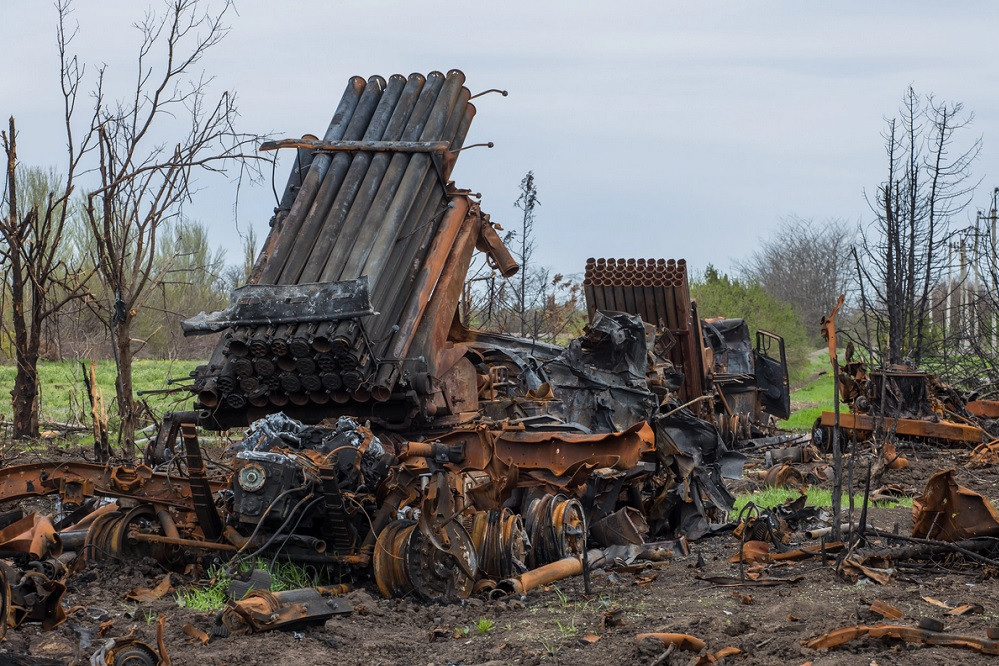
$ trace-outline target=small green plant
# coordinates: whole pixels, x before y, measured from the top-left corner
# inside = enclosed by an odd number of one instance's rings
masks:
[[[203,587],[193,587],[176,593],[176,602],[180,607],[203,612],[209,612],[218,610],[225,606],[227,599],[226,589],[228,582],[224,585],[217,583]]]
[[[558,599],[559,604],[563,609],[569,605],[569,601],[568,596],[557,587],[553,587],[555,593]]]
[[[158,617],[157,613],[147,610],[143,612],[143,619],[147,625],[152,624]]]
[[[493,631],[495,627],[495,623],[492,619],[486,618],[482,618],[477,622],[476,627],[477,632],[481,635],[486,635]]]
[[[464,638],[470,636],[470,627],[466,626],[462,627],[457,627],[454,632],[455,637]]]
[[[268,562],[258,560],[256,567],[270,571],[272,578],[271,591],[273,592],[317,586],[321,583],[319,575],[308,570],[291,561],[278,561],[272,565]]]
[[[560,620],[556,620],[556,624],[558,627],[561,637],[566,638],[576,635],[578,629],[575,624],[575,618],[564,624]]]
[[[219,610],[226,604],[228,598],[227,592],[231,579],[222,567],[211,567],[208,572],[210,579],[209,584],[201,587],[192,587],[179,591],[175,595],[176,603],[181,607],[199,611],[207,612]]]
[[[554,637],[543,637],[541,640],[541,644],[545,655],[551,659],[556,660],[561,648],[558,639]]]

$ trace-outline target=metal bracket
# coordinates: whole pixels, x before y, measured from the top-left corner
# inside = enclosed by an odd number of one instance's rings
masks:
[[[387,152],[410,153],[441,153],[448,149],[449,141],[360,141],[342,140],[330,141],[299,139],[285,139],[281,140],[264,142],[260,147],[260,151],[267,151],[288,148],[296,148],[312,149],[319,152]]]

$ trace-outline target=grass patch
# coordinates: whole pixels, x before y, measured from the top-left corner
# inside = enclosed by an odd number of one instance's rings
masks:
[[[820,350],[809,356],[807,379],[799,384],[791,393],[791,403],[792,413],[790,418],[782,423],[782,427],[790,430],[803,431],[810,431],[816,419],[820,417],[822,411],[831,410],[833,406],[833,395],[834,385],[832,371],[826,350]]]
[[[91,410],[83,378],[84,371],[78,360],[67,360],[58,362],[40,361],[38,366],[39,382],[39,407],[40,421],[88,425],[91,421]],[[167,379],[186,379],[200,362],[191,360],[144,360],[136,360],[133,366],[133,390],[171,389],[167,384]],[[113,441],[116,441],[119,422],[116,416],[117,404],[115,385],[116,369],[114,361],[106,360],[97,362],[96,372],[97,382],[103,395]],[[191,408],[193,396],[186,390],[170,394],[157,394],[136,396],[136,400],[146,400],[154,414],[160,415],[167,411]],[[11,411],[9,397],[13,389],[16,367],[4,364],[0,369],[0,416],[8,418]],[[74,443],[85,446],[92,442],[92,436],[81,435],[73,439]],[[41,426],[42,432],[48,428]]]
[[[226,605],[228,588],[232,578],[222,566],[209,568],[209,583],[201,586],[190,586],[176,593],[175,598],[178,606],[204,612],[217,611]],[[244,574],[254,568],[267,570],[273,576],[269,591],[273,592],[319,586],[322,582],[320,573],[314,573],[290,561],[280,561],[271,566],[269,561],[259,558],[254,563],[244,562],[239,568]]]
[[[221,567],[214,567],[208,571],[212,581],[208,585],[188,587],[175,593],[176,604],[181,607],[203,612],[217,611],[225,606],[227,599],[227,590],[231,579]]]
[[[57,362],[41,361],[38,366],[40,390],[39,403],[42,421],[85,423],[90,421],[89,401],[83,381],[83,371],[79,361],[67,360]],[[144,360],[136,360],[133,365],[133,386],[135,390],[168,388],[166,379],[185,379],[200,362],[192,360]],[[102,391],[109,414],[114,414],[116,399],[115,385],[116,369],[113,360],[97,361],[97,382]],[[142,396],[157,413],[190,404],[192,396],[187,391],[168,395],[158,394]],[[11,365],[0,366],[0,396],[9,396],[13,387],[16,368]]]
[[[766,487],[751,493],[737,496],[735,506],[736,513],[742,510],[748,502],[752,502],[762,508],[773,508],[796,498],[801,494],[797,491],[785,488]],[[810,488],[807,493],[806,506],[827,507],[832,507],[832,493],[830,489],[816,488]],[[872,505],[885,508],[912,507],[912,497],[901,497],[890,501],[870,504]],[[854,494],[854,504],[858,507],[863,506],[863,493]],[[849,506],[849,494],[842,494],[841,506]]]

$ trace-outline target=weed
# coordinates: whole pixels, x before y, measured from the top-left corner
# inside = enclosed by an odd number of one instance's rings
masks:
[[[476,627],[477,632],[481,635],[486,635],[493,631],[495,627],[495,623],[492,619],[486,618],[482,618],[477,622]]]
[[[568,596],[557,587],[553,587],[555,593],[558,599],[559,604],[562,608],[566,608],[569,604]]]
[[[74,422],[89,421],[89,405],[83,387],[80,364],[74,360],[61,361],[43,361],[38,364],[40,390],[39,401],[42,419],[63,422]],[[133,383],[137,389],[150,389],[165,388],[167,378],[184,378],[198,365],[198,361],[160,360],[135,360],[133,368]],[[105,361],[97,363],[97,380],[107,402],[108,411],[114,421],[115,367],[113,362]],[[144,396],[156,414],[176,407],[178,403],[189,398],[189,393],[173,394],[156,394]],[[0,366],[0,393],[9,393],[12,387],[16,368],[11,365]]]
[[[272,565],[259,559],[256,566],[269,571],[272,577],[271,591],[276,592],[286,590],[317,586],[321,583],[319,574],[308,570],[290,561],[278,561]]]
[[[228,599],[227,591],[230,583],[230,578],[222,567],[211,567],[208,571],[210,578],[209,584],[201,587],[192,587],[179,591],[175,595],[176,603],[181,607],[199,611],[213,611],[221,609],[226,603]]]
[[[208,612],[218,610],[225,606],[227,599],[226,589],[228,585],[228,580],[224,584],[220,582],[203,587],[193,587],[176,593],[176,599],[178,606],[198,611]]]
[[[567,638],[576,635],[578,629],[575,624],[575,618],[564,624],[560,620],[556,620],[556,624],[562,637]]]
[[[454,636],[463,638],[470,636],[470,627],[465,626],[463,627],[457,627],[454,632]]]
[[[774,507],[799,496],[798,491],[785,488],[766,487],[752,493],[738,496],[735,503],[735,512],[739,511],[750,501],[760,507]],[[832,494],[829,489],[817,488],[809,488],[807,492],[808,498],[806,505],[811,506],[830,507],[832,503]],[[888,508],[903,507],[912,507],[912,497],[900,497],[890,502],[877,503],[877,505]],[[854,499],[855,506],[860,507],[863,503],[863,494],[855,494]],[[843,506],[849,506],[849,494],[844,494],[841,501]]]
[[[545,654],[547,656],[556,661],[561,648],[561,646],[556,638],[552,637],[543,637],[541,640],[541,644]]]
[[[143,619],[147,625],[151,624],[158,618],[158,614],[152,611],[146,610],[143,614]]]

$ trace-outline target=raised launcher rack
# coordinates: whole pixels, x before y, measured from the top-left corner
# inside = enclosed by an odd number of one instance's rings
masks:
[[[600,259],[587,260],[583,286],[590,321],[597,311],[623,312],[636,315],[657,328],[656,347],[682,377],[677,390],[681,402],[701,401],[694,407],[699,417],[715,422],[725,441],[732,442],[772,433],[775,420],[788,418],[790,414],[790,394],[784,340],[779,336],[766,331],[756,331],[755,344],[744,319],[700,319],[696,304],[690,297],[686,262],[682,259]]]
[[[184,321],[185,335],[224,332],[208,364],[195,370],[196,408],[203,426],[222,428],[245,425],[266,414],[280,410],[309,424],[345,413],[374,418],[386,424],[406,424],[415,419],[446,418],[462,401],[447,391],[469,392],[465,383],[434,380],[473,251],[478,247],[505,276],[519,269],[469,191],[456,189],[449,178],[476,111],[462,71],[452,70],[446,74],[351,78],[322,141],[312,136],[263,144],[260,149],[295,148],[298,156],[248,285],[236,290],[228,309]]]
[[[668,339],[668,358],[683,375],[681,396],[686,402],[704,394],[702,347],[697,314],[690,300],[685,259],[591,259],[586,262],[584,277],[584,294],[590,321],[597,310],[623,312],[639,315],[644,322],[656,326]]]

